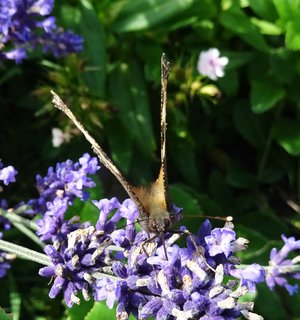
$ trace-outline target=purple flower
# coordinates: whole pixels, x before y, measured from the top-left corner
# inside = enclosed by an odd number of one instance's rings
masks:
[[[96,300],[105,300],[110,309],[117,302],[117,316],[128,317],[130,313],[141,319],[152,317],[156,319],[189,319],[193,318],[202,319],[220,319],[225,318],[236,319],[245,313],[251,313],[253,305],[239,303],[238,299],[248,291],[244,285],[237,287],[235,281],[223,282],[224,269],[228,269],[231,264],[222,252],[208,259],[211,246],[205,242],[204,238],[221,233],[221,240],[229,238],[228,243],[235,240],[235,233],[228,227],[210,230],[207,220],[200,229],[205,231],[204,236],[195,237],[191,241],[194,246],[203,242],[202,255],[195,249],[181,248],[177,245],[172,245],[174,235],[166,233],[165,238],[168,254],[168,260],[166,260],[162,240],[158,237],[151,242],[146,244],[147,235],[144,231],[131,233],[129,237],[125,229],[116,230],[117,223],[122,219],[120,211],[127,212],[127,222],[132,221],[132,216],[128,209],[128,202],[124,202],[124,209],[115,198],[109,200],[93,201],[100,211],[97,228],[90,227],[72,232],[68,238],[68,244],[58,251],[51,246],[46,251],[52,260],[53,266],[42,268],[40,274],[44,276],[54,277],[54,284],[50,292],[51,297],[56,296],[62,290],[68,306],[78,302],[76,296],[79,291],[85,292],[86,296],[92,294]],[[119,248],[115,253],[112,243]],[[102,232],[109,227],[110,232]],[[181,259],[184,253],[186,259]],[[217,263],[221,260],[223,264]]]
[[[209,248],[209,253],[211,256],[215,256],[219,254],[224,254],[227,259],[230,255],[232,250],[231,249],[231,243],[235,240],[236,236],[236,234],[234,230],[224,227],[226,228],[216,228],[212,231],[210,235],[205,237],[205,241]]]
[[[220,57],[220,51],[216,48],[211,48],[211,49],[201,52],[199,56],[198,64],[197,68],[200,74],[206,76],[212,80],[217,80],[217,78],[225,76],[224,75],[224,68],[228,63],[229,61],[227,57]]]
[[[57,240],[62,243],[65,242],[69,233],[79,228],[80,227],[79,223],[74,223],[79,218],[74,216],[71,220],[66,220],[64,216],[66,211],[68,207],[66,199],[55,198],[53,202],[47,203],[48,211],[44,214],[43,218],[37,221],[38,228],[37,233],[43,241],[49,241],[51,240],[54,244]]]
[[[97,251],[101,245],[94,239],[94,227],[90,227],[83,229],[79,229],[70,233],[68,236],[68,244],[59,250],[58,250],[53,246],[49,245],[45,247],[45,252],[50,258],[53,264],[40,269],[39,274],[46,277],[54,277],[54,282],[50,291],[49,296],[54,299],[62,290],[65,301],[70,308],[74,303],[78,304],[79,300],[76,296],[77,292],[82,292],[84,297],[88,298],[91,288],[90,282],[91,282],[93,278],[92,274],[101,268],[101,266],[106,264],[104,263],[105,255],[104,250]]]
[[[69,205],[72,205],[76,197],[82,200],[86,200],[90,195],[85,190],[85,188],[90,188],[95,185],[91,178],[87,175],[94,174],[99,168],[97,159],[95,157],[91,158],[88,154],[84,154],[77,162],[73,163],[70,159],[62,163],[57,163],[55,171],[51,166],[48,170],[48,175],[44,177],[37,175],[37,188],[40,193],[40,197],[29,201],[29,205],[31,205],[35,213],[43,213],[42,219],[37,221],[38,228],[37,233],[43,241],[51,241],[57,245],[63,245],[67,240],[67,235],[71,232],[78,228],[86,227],[90,224],[80,225],[76,216],[69,220],[64,217]]]
[[[111,281],[109,278],[104,277],[96,282],[94,286],[95,292],[94,297],[96,301],[106,300],[106,305],[107,303],[108,308],[112,309],[115,302],[118,297],[119,297],[121,288],[120,283]]]
[[[65,133],[59,128],[52,128],[52,143],[53,147],[57,148],[61,146],[64,143],[69,141],[70,139],[70,134],[66,133]]]
[[[256,284],[259,283],[264,282],[265,278],[265,271],[263,267],[258,264],[254,264],[250,265],[245,268],[231,268],[230,272],[230,275],[236,278],[240,278],[241,280],[241,286],[245,286],[247,287],[249,291],[255,291],[256,287]]]
[[[57,164],[55,169],[50,167],[46,176],[44,177],[37,175],[36,179],[37,183],[37,188],[40,194],[40,197],[36,199],[32,199],[29,203],[37,213],[44,213],[48,211],[47,204],[49,202],[53,202],[55,198],[66,199],[67,204],[72,204],[76,197],[84,201],[89,197],[89,193],[85,191],[86,188],[90,188],[96,185],[88,175],[95,174],[99,167],[97,159],[95,157],[91,157],[86,153],[80,158],[78,162],[74,162],[70,160]]]
[[[54,0],[1,0],[0,5],[0,47],[2,50],[0,57],[7,59],[12,59],[19,63],[27,57],[27,53],[33,50],[38,46],[42,48],[44,52],[50,53],[57,57],[66,55],[72,52],[78,52],[82,50],[83,41],[82,37],[76,35],[70,31],[64,31],[56,26],[55,18],[50,15],[53,9],[54,4]]]
[[[11,183],[16,181],[15,177],[18,172],[13,168],[15,167],[11,166],[3,167],[2,163],[0,161],[0,180],[3,181],[4,184],[7,185]]]
[[[293,251],[300,249],[300,240],[296,240],[293,236],[288,238],[283,235],[282,236],[284,243],[283,247],[279,251],[275,248],[271,249],[269,265],[266,269],[266,282],[269,288],[272,290],[274,289],[276,285],[283,286],[287,289],[290,295],[292,295],[298,291],[298,284],[292,285],[288,283],[286,278],[300,279],[300,272],[296,271],[299,266],[299,258],[289,259],[287,258],[289,254]]]

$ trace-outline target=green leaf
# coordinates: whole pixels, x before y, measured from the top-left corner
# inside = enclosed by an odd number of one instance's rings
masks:
[[[13,315],[9,314],[7,314],[0,306],[0,320],[13,320]]]
[[[97,221],[99,217],[99,210],[91,201],[88,201],[84,202],[82,207],[79,213],[80,217],[81,217],[81,221],[89,221],[93,224],[95,224]],[[75,209],[74,211],[76,212]]]
[[[275,24],[265,20],[261,20],[254,17],[252,19],[251,17],[251,22],[256,26],[258,27],[261,33],[261,34],[275,36],[281,35],[283,32],[283,31],[280,27]]]
[[[109,320],[114,319],[116,316],[116,309],[110,309],[106,306],[105,302],[95,302],[93,306],[89,312],[85,317],[84,320],[95,320],[93,319]]]
[[[249,109],[248,102],[241,100],[243,101],[238,101],[234,107],[233,112],[233,118],[235,126],[244,139],[257,148],[262,149],[265,145],[266,139],[264,117],[256,115]]]
[[[126,32],[135,31],[139,31],[152,28],[162,23],[176,15],[183,12],[189,8],[193,4],[193,0],[167,0],[163,1],[157,0],[136,0],[134,1],[129,1],[126,6],[123,7],[121,14],[117,19],[115,24],[113,27],[116,31],[121,33]]]
[[[86,83],[94,95],[102,97],[105,95],[106,67],[106,43],[104,29],[94,9],[89,1],[85,0],[81,0],[81,18],[79,26],[80,32],[84,39],[84,52],[86,65],[85,69],[85,73],[83,75]]]
[[[275,7],[280,18],[280,22],[284,25],[286,23],[291,20],[298,19],[299,19],[300,1],[298,0],[284,0],[286,1],[278,0],[273,0]]]
[[[270,62],[270,77],[279,83],[288,84],[287,89],[288,90],[296,83],[297,85],[297,81],[295,81],[296,70],[295,65],[295,61],[297,61],[297,53],[291,51],[283,47],[273,50],[269,58]],[[290,98],[289,94],[286,95]]]
[[[106,127],[107,138],[109,142],[111,153],[112,158],[117,165],[119,166],[119,170],[123,173],[128,173],[132,161],[133,153],[132,151],[133,147],[133,136],[128,133],[128,129],[123,127],[125,126],[121,123],[120,119],[114,119],[110,121]]]
[[[259,231],[255,228],[243,225],[239,222],[237,225],[235,222],[235,228],[239,237],[247,238],[250,242],[250,243],[246,251],[241,252],[240,255],[242,258],[244,263],[251,262],[255,259],[256,261],[258,255],[263,257],[268,258],[269,253],[273,246],[273,242],[272,242],[265,236],[264,232]],[[247,215],[247,220],[254,218],[252,217],[248,217]],[[258,220],[259,222],[259,217],[256,217]]]
[[[265,237],[269,239],[278,239],[279,235],[286,233],[288,229],[286,225],[280,220],[272,210],[266,209],[267,210],[256,211],[245,214],[239,218],[239,222],[245,227],[251,228]],[[253,238],[249,236],[249,240],[253,241]],[[258,246],[257,249],[262,248]],[[268,227],[272,225],[272,228]],[[241,230],[238,227],[237,230]]]
[[[185,212],[188,214],[198,213],[202,211],[201,210],[199,203],[195,197],[190,193],[189,194],[188,190],[179,185],[169,185],[171,200],[174,201],[177,207],[183,207]]]
[[[172,138],[168,140],[168,149],[170,158],[172,158],[174,163],[176,166],[178,171],[190,185],[196,186],[199,185],[199,176],[198,165],[195,152],[195,146],[191,137],[188,131],[186,114],[185,114],[178,108],[174,108],[172,114],[172,119],[168,120],[169,126],[169,137],[171,134]]]
[[[237,92],[238,92],[239,84],[238,74],[237,71],[233,70],[229,70],[224,74],[226,75],[218,80],[218,84],[219,84],[221,89],[229,96],[236,96]]]
[[[238,188],[242,188],[251,189],[255,187],[256,185],[256,179],[253,175],[249,173],[244,169],[240,167],[237,166],[239,165],[232,165],[228,171],[226,178],[227,182],[231,185]]]
[[[271,21],[275,21],[278,17],[275,7],[274,8],[273,0],[263,0],[265,1],[257,0],[249,0],[249,4],[252,10],[259,16],[264,19]]]
[[[291,155],[295,156],[299,156],[300,154],[300,121],[295,119],[281,118],[276,125],[274,129],[273,134],[274,137],[280,145],[283,148]]]
[[[286,319],[291,319],[289,312],[291,308],[287,309],[285,301],[289,301],[292,297],[288,296],[284,300],[281,294],[276,291],[272,291],[265,285],[258,285],[258,296],[255,302],[255,312],[264,316],[265,319],[279,320]],[[296,298],[298,298],[296,293]],[[299,304],[298,302],[295,304]]]
[[[68,307],[66,310],[67,316],[67,320],[80,320],[85,319],[85,317],[88,313],[93,307],[95,303],[95,302],[91,300],[89,301],[85,301],[82,297],[79,305],[74,304],[72,308],[69,309]]]
[[[286,26],[286,37],[285,39],[286,47],[291,50],[300,50],[300,14],[298,18],[288,22]]]
[[[227,10],[222,12],[220,16],[220,21],[223,26],[228,29],[235,34],[242,38],[244,41],[260,51],[269,52],[269,47],[260,33],[257,27],[253,25],[249,19],[243,11],[236,7],[232,7]]]
[[[209,189],[210,189],[214,199],[225,209],[224,214],[231,215],[229,214],[233,214],[229,211],[232,210],[234,206],[234,197],[231,189],[226,182],[225,178],[224,177],[219,171],[215,170],[214,170],[210,176],[209,179]]]
[[[286,173],[281,166],[278,165],[271,162],[273,160],[271,159],[268,163],[268,165],[264,167],[259,177],[259,182],[262,183],[267,183],[271,184],[282,179],[285,175]]]
[[[112,149],[114,153],[114,160],[121,166],[123,172],[127,172],[130,166],[130,162],[133,152],[132,147],[138,145],[138,151],[148,157],[152,154],[155,144],[150,111],[150,107],[146,91],[146,87],[142,72],[136,61],[132,60],[129,64],[118,64],[111,74],[110,79],[109,90],[114,104],[118,109],[118,121],[120,126],[112,124],[108,137],[112,145]],[[159,100],[156,107],[159,109]],[[114,134],[112,131],[114,128]]]
[[[262,80],[251,80],[251,90],[250,94],[251,108],[253,112],[258,113],[262,113],[276,106],[276,104],[282,100],[286,95],[284,88],[279,84],[273,81],[269,78]]]

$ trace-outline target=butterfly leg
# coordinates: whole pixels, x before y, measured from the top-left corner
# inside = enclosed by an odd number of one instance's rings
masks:
[[[152,236],[154,237],[149,238],[149,239],[144,241],[141,246],[142,248],[142,249],[146,255],[148,258],[149,256],[149,255],[147,251],[145,246],[149,243],[150,243],[158,236],[156,235]]]

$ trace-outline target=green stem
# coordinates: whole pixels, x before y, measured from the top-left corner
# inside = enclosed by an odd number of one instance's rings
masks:
[[[23,212],[28,208],[27,204],[16,209],[14,212],[10,210],[11,209],[7,210],[0,209],[0,215],[1,215],[7,219],[18,229],[38,245],[43,248],[44,248],[45,245],[34,232],[30,231],[33,230],[37,230],[37,226],[36,223],[24,218],[18,214]]]
[[[29,249],[3,240],[0,240],[0,249],[7,252],[15,254],[20,258],[33,261],[44,265],[52,265],[50,258],[46,255]]]
[[[33,230],[37,230],[38,228],[35,222],[26,219],[19,215],[19,213],[23,212],[29,207],[25,205],[18,208],[13,212],[9,210],[6,210],[0,209],[0,215],[4,216],[7,219],[12,223],[14,223],[14,222],[22,224]]]
[[[42,242],[38,236],[33,232],[25,226],[20,223],[13,222],[13,225],[20,231],[24,234],[39,246],[42,248],[46,247],[45,246],[44,242]]]

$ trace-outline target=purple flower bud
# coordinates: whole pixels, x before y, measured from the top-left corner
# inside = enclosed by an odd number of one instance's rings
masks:
[[[7,185],[11,183],[16,181],[15,177],[18,173],[14,168],[13,166],[6,166],[8,167],[0,168],[0,180],[3,181],[4,184]]]

